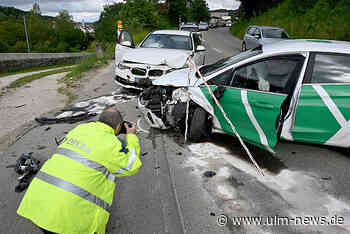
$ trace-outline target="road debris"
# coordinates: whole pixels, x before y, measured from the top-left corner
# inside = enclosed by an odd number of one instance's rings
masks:
[[[19,108],[27,105],[25,104],[17,106],[14,108]]]
[[[146,156],[148,153],[149,152],[145,152],[141,154],[142,157]]]
[[[101,96],[85,100],[81,102],[74,104],[67,108],[62,110],[60,113],[56,114],[54,118],[45,118],[47,117],[39,118],[35,118],[36,121],[43,125],[46,124],[69,123],[71,124],[74,123],[86,120],[101,113],[105,108],[113,106],[116,104],[125,103],[137,97],[133,95],[123,94],[118,94],[114,93],[110,95]]]
[[[41,118],[35,118],[35,122],[36,121],[42,125],[53,124],[64,123],[68,123],[72,124],[78,122],[89,119],[90,118],[97,115],[97,114],[92,113],[92,114],[84,112],[82,113],[78,113],[77,115],[64,117],[48,118],[45,117]]]
[[[328,177],[323,177],[320,179],[325,180],[331,180],[333,178],[330,176],[326,176]]]
[[[39,145],[37,147],[38,150],[42,150],[48,147],[40,145]]]
[[[141,125],[141,120],[143,119],[139,118],[141,119],[138,119],[137,123],[136,127],[137,125],[137,132],[143,132],[149,134],[150,132],[149,131],[142,128]]]
[[[64,137],[59,138],[57,137],[53,138],[55,139],[55,142],[57,146],[61,144],[64,139]]]
[[[47,131],[51,129],[51,127],[47,127],[46,129],[45,127],[45,131]]]
[[[216,174],[216,172],[212,171],[206,171],[206,173],[205,171],[203,175],[206,177],[210,178],[215,176]]]
[[[29,152],[31,153],[23,153],[17,160],[15,165],[11,165],[7,168],[13,167],[16,173],[20,175],[18,178],[19,183],[15,188],[15,192],[21,192],[25,190],[29,185],[30,180],[39,170],[40,161],[36,159],[32,156],[33,152]]]

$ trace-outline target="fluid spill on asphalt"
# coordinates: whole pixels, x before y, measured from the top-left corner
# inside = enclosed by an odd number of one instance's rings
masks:
[[[204,178],[202,182],[208,191],[223,203],[222,207],[225,207],[227,213],[236,214],[237,205],[235,205],[239,199],[241,214],[249,213],[252,208],[250,204],[241,199],[239,193],[240,189],[244,188],[244,181],[238,181],[234,177],[235,173],[244,172],[247,176],[247,181],[252,180],[259,182],[266,188],[278,194],[291,208],[285,212],[292,217],[306,215],[310,215],[319,217],[324,216],[329,218],[335,215],[339,215],[345,218],[345,224],[334,228],[346,229],[350,232],[350,204],[325,192],[319,179],[319,176],[306,172],[289,170],[282,162],[278,169],[271,170],[268,166],[272,163],[263,164],[265,176],[260,176],[252,164],[242,156],[243,152],[239,148],[239,144],[235,145],[234,140],[223,140],[218,142],[216,137],[215,142],[211,142],[195,143],[188,145],[188,149],[193,153],[188,159],[185,165],[191,165],[194,169],[192,173],[203,178],[202,174],[206,171],[213,171],[217,173],[216,177],[208,178]],[[267,154],[260,155],[254,152],[256,160],[259,157],[263,157]],[[227,146],[222,142],[231,142],[234,146]]]
[[[256,161],[261,168],[277,175],[281,170],[288,168],[279,158],[275,157],[268,152],[257,147],[252,145],[247,144]],[[213,134],[206,142],[215,144],[216,146],[225,148],[228,151],[232,153],[232,155],[250,163],[250,160],[246,153],[243,149],[238,140],[234,137],[229,135],[219,134]]]

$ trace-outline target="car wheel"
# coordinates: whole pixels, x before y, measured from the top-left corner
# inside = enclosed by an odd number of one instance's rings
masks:
[[[189,138],[193,141],[199,141],[204,139],[210,135],[210,131],[211,127],[209,126],[208,119],[208,113],[203,109],[197,106],[193,113],[191,121],[189,128]]]
[[[246,43],[244,41],[242,44],[242,52],[246,51],[247,50],[246,45]]]

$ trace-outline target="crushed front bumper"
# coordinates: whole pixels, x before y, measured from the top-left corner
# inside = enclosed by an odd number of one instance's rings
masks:
[[[144,87],[141,86],[135,82],[132,82],[128,80],[123,78],[123,77],[116,75],[115,74],[114,82],[118,85],[124,88],[130,89],[143,90]]]
[[[154,128],[164,129],[168,129],[168,127],[164,124],[163,120],[155,115],[151,110],[147,108],[145,103],[143,103],[142,99],[142,95],[139,95],[138,100],[138,106],[139,110],[143,113],[144,117],[150,126]]]

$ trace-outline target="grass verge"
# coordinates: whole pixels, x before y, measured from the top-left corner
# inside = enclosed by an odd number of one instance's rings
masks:
[[[8,72],[0,73],[0,78],[3,77],[17,74],[33,72],[38,71],[52,69],[64,67],[69,66],[75,65],[73,64],[59,64],[61,65],[57,65],[45,66],[35,67],[23,69],[15,69],[12,71]]]
[[[285,0],[277,6],[256,17],[245,19],[238,23],[232,25],[231,30],[232,34],[240,38],[242,38],[248,26],[253,25],[276,26],[284,28],[293,39],[302,38],[327,39],[336,40],[350,41],[350,24],[348,23],[350,19],[350,0],[340,0],[336,1],[328,0],[315,0],[311,1],[301,0]]]
[[[104,43],[102,47],[104,52],[103,54],[103,58],[98,58],[96,54],[90,55],[83,58],[80,63],[75,66],[72,71],[58,82],[63,83],[66,85],[58,89],[58,92],[62,94],[67,96],[68,98],[66,105],[70,105],[77,97],[75,89],[79,87],[84,74],[90,70],[99,68],[105,65],[107,65],[109,60],[114,59],[115,51],[115,45],[114,41],[109,43]],[[137,44],[141,42],[151,30],[149,29],[135,29],[131,30],[135,44]],[[95,44],[99,42],[93,43]]]
[[[52,75],[65,72],[68,72],[72,70],[72,68],[62,68],[64,69],[59,69],[51,71],[44,72],[36,74],[23,77],[11,83],[8,87],[9,88],[18,88],[28,83],[41,78]]]
[[[107,56],[112,53],[106,50],[104,54],[106,55],[104,57],[99,59],[95,54],[84,57],[79,64],[72,69],[71,72],[66,75],[66,76],[59,80],[59,83],[64,83],[65,86],[58,89],[58,92],[68,97],[66,104],[67,105],[71,104],[76,98],[77,96],[73,93],[77,93],[73,90],[79,87],[84,74],[89,71],[93,69],[96,69],[108,64],[108,58]],[[113,52],[114,54],[114,49]]]

